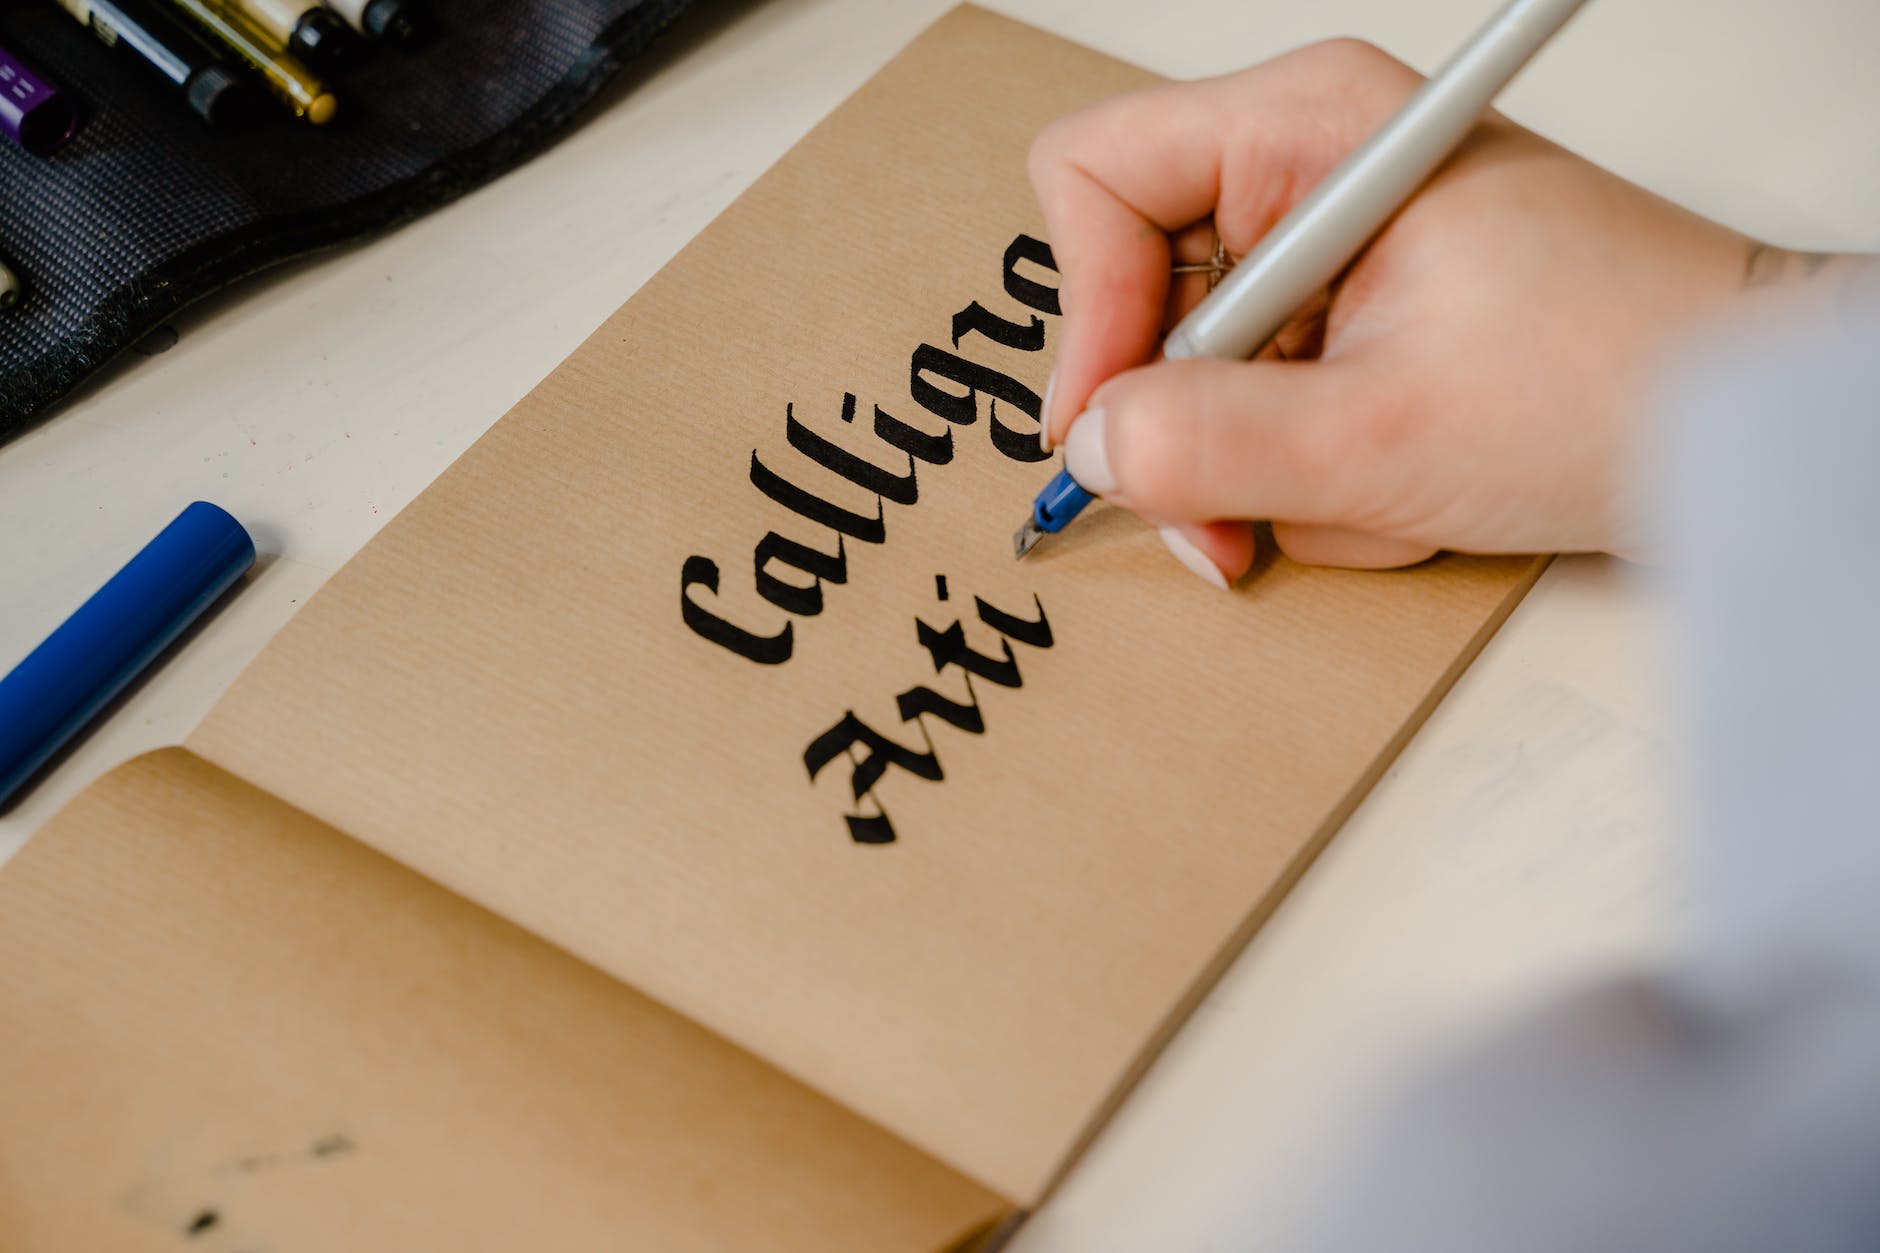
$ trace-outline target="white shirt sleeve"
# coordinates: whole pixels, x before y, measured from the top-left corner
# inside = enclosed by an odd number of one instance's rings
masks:
[[[1664,394],[1651,465],[1658,548],[1666,563],[1696,772],[1688,859],[1698,910],[1687,944],[1662,966],[1584,988],[1440,1061],[1356,1124],[1308,1230],[1274,1246],[1300,1250],[1569,1251],[1852,1253],[1880,1249],[1880,692],[1880,307],[1812,323],[1765,324],[1723,332],[1684,362]]]

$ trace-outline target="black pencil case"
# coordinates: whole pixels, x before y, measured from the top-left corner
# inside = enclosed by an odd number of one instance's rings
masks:
[[[23,279],[23,299],[0,316],[0,441],[10,437],[189,303],[269,266],[415,217],[475,188],[539,151],[686,6],[689,0],[431,0],[436,31],[413,52],[376,48],[333,85],[341,105],[333,121],[319,128],[286,116],[229,130],[206,126],[162,77],[126,59],[53,4],[0,1],[0,42],[76,98],[81,120],[76,137],[49,157],[34,156],[0,140],[0,255]]]

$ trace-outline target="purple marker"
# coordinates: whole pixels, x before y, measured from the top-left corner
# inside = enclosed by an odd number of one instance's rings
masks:
[[[27,151],[39,155],[50,154],[72,137],[77,125],[76,113],[70,102],[57,88],[4,47],[0,47],[0,131]]]

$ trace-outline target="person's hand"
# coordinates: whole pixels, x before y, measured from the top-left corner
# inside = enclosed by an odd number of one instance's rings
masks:
[[[1627,457],[1655,361],[1685,326],[1740,290],[1753,246],[1743,236],[1690,214],[1492,114],[1362,256],[1254,362],[1153,361],[1162,336],[1204,293],[1203,278],[1171,278],[1171,263],[1206,260],[1217,236],[1233,256],[1244,252],[1417,89],[1421,76],[1377,49],[1353,40],[1318,44],[1225,78],[1158,87],[1104,102],[1055,122],[1037,138],[1029,165],[1061,274],[1064,324],[1043,418],[1046,447],[1063,441],[1068,468],[1088,488],[1152,521],[1188,566],[1221,586],[1245,572],[1254,554],[1250,519],[1270,519],[1279,548],[1301,562],[1369,568],[1414,563],[1443,548],[1480,552],[1627,551],[1635,543],[1625,506]]]

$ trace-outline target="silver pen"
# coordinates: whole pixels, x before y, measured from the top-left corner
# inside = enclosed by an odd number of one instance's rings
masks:
[[[1165,358],[1247,359],[1259,351],[1312,296],[1330,284],[1463,141],[1499,92],[1584,4],[1583,0],[1511,0],[1381,128],[1350,155],[1280,221],[1173,330],[1164,343]],[[1039,494],[1013,541],[1021,559],[1045,536],[1065,527],[1093,498],[1063,470]]]

